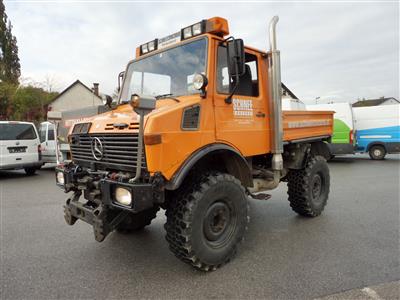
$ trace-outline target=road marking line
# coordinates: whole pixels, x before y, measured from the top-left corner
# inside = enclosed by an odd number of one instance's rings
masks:
[[[368,295],[370,297],[376,300],[383,300],[373,289],[366,287],[361,290],[361,291]]]

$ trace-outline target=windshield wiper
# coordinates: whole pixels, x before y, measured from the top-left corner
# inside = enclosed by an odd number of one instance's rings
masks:
[[[171,93],[167,93],[169,94],[163,94],[155,96],[156,101],[157,100],[162,99],[171,99],[179,103],[181,101],[176,98],[170,96],[174,95]]]

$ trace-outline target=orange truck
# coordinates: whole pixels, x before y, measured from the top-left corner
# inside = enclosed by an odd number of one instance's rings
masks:
[[[243,239],[249,219],[248,198],[267,200],[270,196],[265,192],[277,187],[280,182],[287,182],[290,206],[298,214],[309,217],[319,216],[327,203],[330,184],[329,170],[326,161],[330,151],[325,144],[331,139],[333,127],[333,111],[281,111],[280,53],[276,46],[276,25],[279,17],[274,17],[269,25],[270,51],[266,52],[244,45],[243,40],[229,36],[228,22],[218,16],[183,28],[174,34],[145,43],[136,49],[136,59],[129,62],[124,73],[118,103],[110,104],[111,110],[74,125],[68,136],[72,159],[56,167],[56,182],[66,193],[71,192],[64,207],[66,222],[71,226],[79,219],[93,226],[95,239],[100,242],[112,231],[132,232],[143,228],[151,223],[160,208],[166,211],[166,239],[172,252],[180,259],[203,271],[214,270],[226,263],[234,256],[239,242]]]

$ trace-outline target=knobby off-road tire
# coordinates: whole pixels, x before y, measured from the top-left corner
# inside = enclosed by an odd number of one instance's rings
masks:
[[[136,214],[131,214],[126,217],[123,222],[122,222],[117,226],[116,230],[121,233],[130,233],[134,231],[137,231],[144,228],[145,226],[150,225],[152,220],[156,217],[159,207],[154,207],[143,211]]]
[[[202,271],[210,271],[215,270],[232,259],[236,252],[238,243],[242,241],[249,219],[248,200],[244,189],[239,180],[231,175],[217,172],[204,175],[197,179],[192,179],[186,182],[184,187],[170,201],[166,211],[167,221],[165,225],[166,233],[166,239],[169,243],[169,247],[176,257]]]
[[[325,206],[326,206],[330,187],[330,180],[329,169],[326,160],[321,156],[312,156],[308,161],[305,168],[301,170],[290,170],[288,174],[288,191],[290,206],[295,212],[303,216],[310,217],[315,217],[321,214]]]
[[[379,145],[375,145],[377,146],[372,146],[369,150],[369,155],[372,160],[383,160],[386,155],[386,151],[384,147]]]

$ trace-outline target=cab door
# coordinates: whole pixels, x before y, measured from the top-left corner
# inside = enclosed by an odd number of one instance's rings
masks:
[[[261,70],[264,66],[262,54],[250,49],[245,49],[245,73],[240,77],[239,84],[232,98],[232,103],[227,103],[226,100],[234,84],[228,74],[227,59],[227,51],[225,45],[218,45],[219,41],[215,41],[216,57],[215,83],[214,98],[216,129],[216,140],[222,142],[230,144],[239,150],[244,156],[248,156],[266,153],[269,148],[270,141],[268,137],[269,125],[267,118],[268,112],[266,92],[262,85],[267,80]]]
[[[49,123],[47,127],[47,151],[46,155],[48,155],[50,159],[51,160],[55,162],[56,155],[55,150],[55,128],[54,124],[50,123]]]
[[[44,162],[54,162],[56,161],[55,156],[55,146],[54,125],[48,122],[45,122],[41,124],[39,132],[40,134],[41,150],[42,154],[42,158]]]

